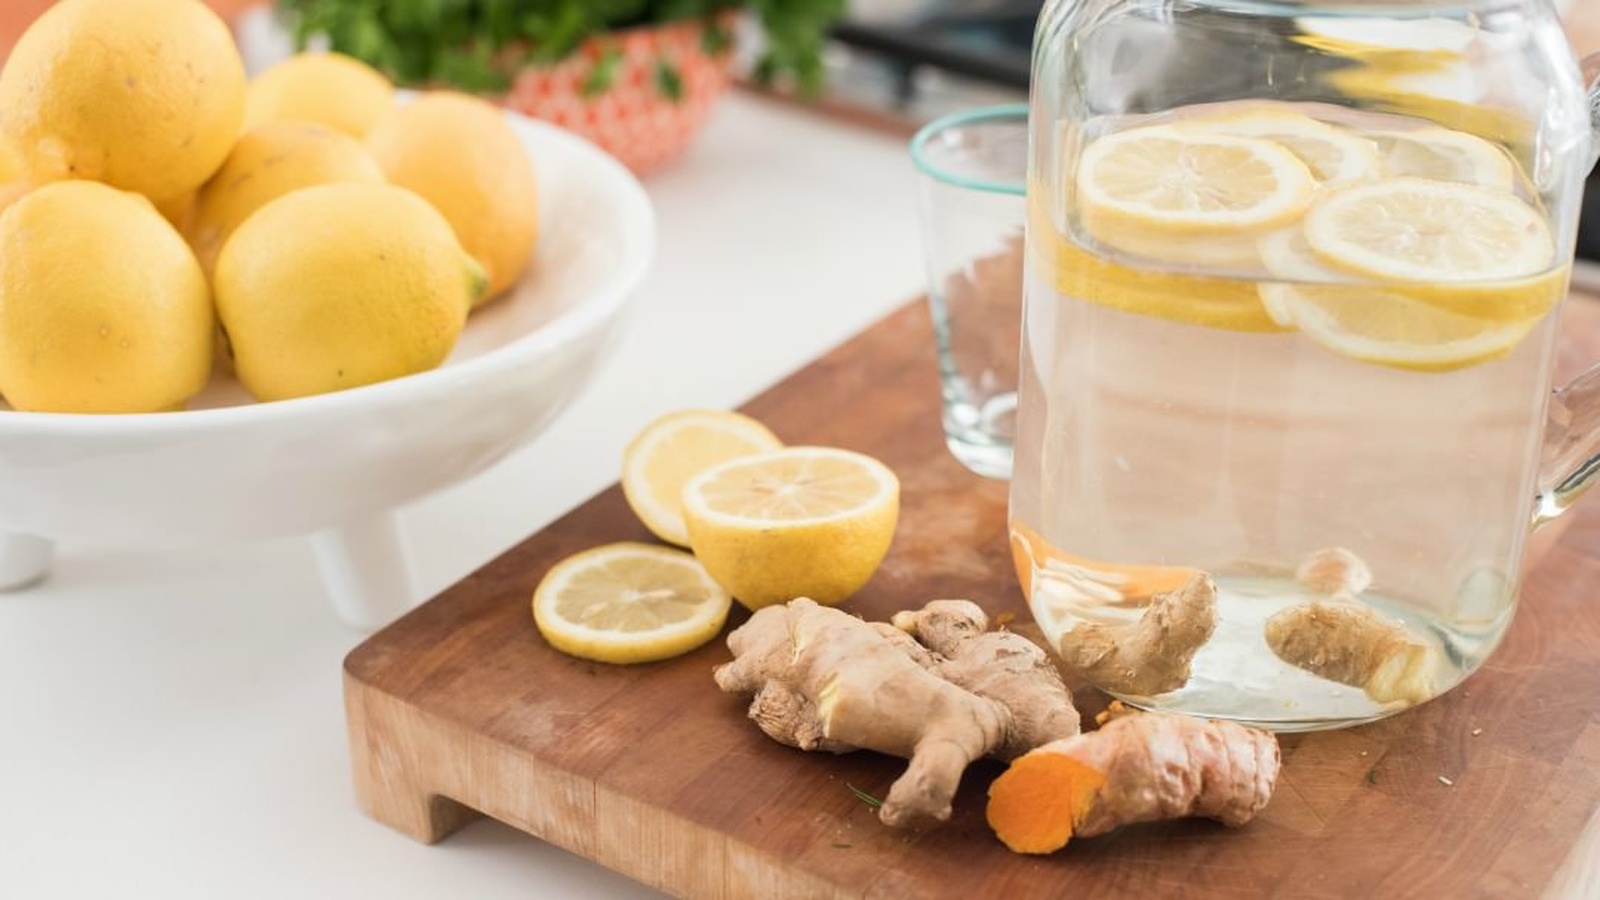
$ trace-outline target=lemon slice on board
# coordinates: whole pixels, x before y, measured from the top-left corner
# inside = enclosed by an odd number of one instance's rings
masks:
[[[621,483],[627,503],[649,530],[664,541],[686,547],[690,539],[682,517],[682,487],[696,474],[731,458],[780,449],[783,443],[761,422],[736,412],[708,409],[689,409],[666,414],[647,424],[625,448]]]
[[[1385,172],[1391,176],[1406,176],[1466,184],[1507,192],[1513,189],[1516,179],[1515,165],[1509,155],[1497,145],[1471,134],[1446,128],[1426,127],[1420,129],[1371,131],[1367,133],[1380,150]]]
[[[534,593],[532,607],[536,627],[553,647],[570,655],[608,663],[636,663],[656,661],[682,655],[708,642],[721,631],[731,607],[731,598],[690,554],[679,550],[639,543],[624,542],[600,546],[564,559],[550,569]]]
[[[1351,187],[1332,194],[1308,211],[1303,222],[1306,243],[1323,262],[1341,270],[1375,279],[1422,284],[1476,283],[1525,279],[1544,273],[1553,263],[1554,243],[1548,224],[1538,211],[1509,193],[1460,184],[1417,178],[1397,178]]]
[[[1078,168],[1077,187],[1085,226],[1098,237],[1103,223],[1112,226],[1136,226],[1160,232],[1231,231],[1262,231],[1298,217],[1314,194],[1315,181],[1305,164],[1286,148],[1269,140],[1195,131],[1166,124],[1131,129],[1097,138],[1085,148]]]
[[[1315,178],[1327,185],[1337,185],[1377,177],[1382,171],[1382,158],[1376,143],[1356,133],[1325,123],[1287,107],[1275,108],[1253,105],[1244,111],[1206,116],[1185,120],[1178,125],[1183,129],[1269,140],[1286,148],[1306,165]]]
[[[859,589],[874,573],[888,551],[898,519],[899,483],[892,471],[882,463],[864,454],[833,448],[794,447],[725,462],[691,479],[683,491],[684,514],[694,553],[714,579],[751,610],[804,596],[823,604],[838,604]]]

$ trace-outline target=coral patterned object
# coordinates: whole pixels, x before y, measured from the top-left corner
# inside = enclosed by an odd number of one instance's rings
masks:
[[[696,20],[626,30],[590,40],[555,66],[529,68],[520,73],[503,102],[507,107],[576,132],[615,156],[636,174],[645,175],[673,159],[684,149],[708,118],[715,101],[729,87],[731,51],[708,53],[703,45],[704,26]],[[609,87],[593,88],[598,70],[613,65]]]

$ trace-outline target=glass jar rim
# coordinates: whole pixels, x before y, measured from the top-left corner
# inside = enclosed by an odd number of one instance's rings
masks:
[[[984,192],[1025,197],[1026,187],[1022,180],[1012,182],[979,178],[958,174],[938,165],[929,157],[927,146],[937,135],[950,129],[1003,120],[1020,120],[1026,125],[1029,109],[1027,102],[976,108],[946,115],[926,124],[910,139],[909,146],[913,161],[920,172],[944,184]]]

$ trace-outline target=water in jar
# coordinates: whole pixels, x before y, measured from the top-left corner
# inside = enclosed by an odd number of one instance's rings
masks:
[[[1419,120],[1316,104],[1241,100],[1092,123],[1064,190],[1032,190],[1012,511],[1013,554],[1035,618],[1067,658],[1093,657],[1090,674],[1100,687],[1139,704],[1296,729],[1366,720],[1437,696],[1473,670],[1500,640],[1510,617],[1526,529],[1532,499],[1559,300],[1567,282],[1560,238],[1516,156],[1500,143]],[[1216,591],[1183,609],[1161,609],[1199,576]],[[1161,617],[1210,616],[1203,630]]]

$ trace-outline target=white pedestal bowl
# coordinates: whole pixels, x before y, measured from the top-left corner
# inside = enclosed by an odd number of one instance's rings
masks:
[[[533,264],[515,291],[474,314],[450,359],[435,371],[337,393],[271,403],[253,403],[232,378],[219,374],[185,412],[97,417],[0,410],[0,590],[23,588],[46,577],[55,542],[89,541],[140,548],[309,534],[337,613],[357,629],[374,630],[420,600],[393,514],[394,508],[478,474],[541,432],[581,390],[611,349],[650,262],[655,242],[653,213],[644,191],[631,174],[593,146],[559,129],[507,113],[533,161],[539,178],[542,236]]]

